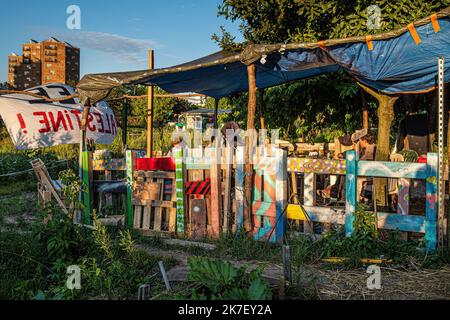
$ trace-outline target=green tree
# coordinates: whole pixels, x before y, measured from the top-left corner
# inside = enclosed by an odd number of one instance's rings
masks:
[[[423,18],[448,6],[450,1],[446,0],[399,0],[395,1],[383,0],[321,0],[315,1],[293,0],[223,0],[218,9],[218,15],[234,21],[241,21],[241,29],[246,41],[254,43],[301,42],[309,42],[335,38],[339,38],[385,32],[404,26],[413,21]],[[379,30],[369,30],[367,24],[369,11],[367,9],[374,4],[381,9],[381,24]],[[230,41],[229,33],[224,39]]]

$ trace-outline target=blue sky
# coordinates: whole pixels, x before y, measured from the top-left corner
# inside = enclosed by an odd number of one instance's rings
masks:
[[[7,81],[7,56],[12,52],[21,53],[21,44],[27,42],[30,38],[40,41],[52,36],[81,48],[81,74],[143,69],[147,67],[147,51],[151,46],[155,51],[155,67],[166,67],[186,62],[217,51],[219,48],[211,39],[212,34],[218,33],[222,24],[239,40],[243,39],[239,35],[239,25],[217,17],[217,6],[220,0],[130,0],[126,1],[110,0],[84,0],[80,1],[70,0],[23,0],[19,1],[2,1],[0,15],[0,82]],[[69,5],[78,5],[81,9],[81,30],[68,30],[65,24],[69,16],[66,12]]]

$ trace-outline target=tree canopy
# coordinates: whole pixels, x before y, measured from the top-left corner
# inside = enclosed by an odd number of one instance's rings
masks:
[[[330,0],[307,1],[303,0],[223,0],[218,9],[218,15],[233,21],[241,21],[241,30],[246,41],[253,43],[296,42],[310,42],[328,39],[379,33],[389,31],[406,25],[414,21],[425,17],[450,5],[449,0]],[[379,8],[380,20],[377,19],[378,8]]]

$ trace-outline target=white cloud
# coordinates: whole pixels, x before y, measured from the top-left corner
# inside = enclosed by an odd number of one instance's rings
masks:
[[[159,49],[164,47],[156,41],[150,40],[136,39],[115,34],[101,32],[83,31],[69,31],[71,32],[56,33],[54,36],[62,41],[66,41],[81,49],[88,49],[108,54],[116,58],[119,62],[129,64],[129,63],[144,64],[147,62],[148,57],[147,53],[150,48],[155,49]]]

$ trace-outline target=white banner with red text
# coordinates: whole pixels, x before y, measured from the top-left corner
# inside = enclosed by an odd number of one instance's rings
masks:
[[[0,114],[17,149],[22,150],[34,149],[66,144],[75,144],[80,143],[82,114],[84,109],[80,104],[78,99],[71,99],[60,102],[47,102],[43,99],[21,94],[0,96]],[[93,139],[95,143],[111,145],[117,134],[117,123],[113,112],[105,101],[101,101],[91,108],[88,120],[87,131],[87,139]],[[53,99],[71,95],[75,93],[72,87],[61,84],[50,84],[26,90]]]

